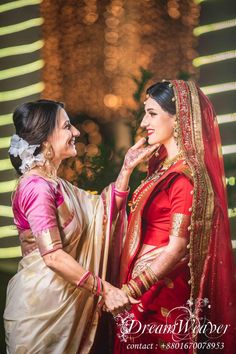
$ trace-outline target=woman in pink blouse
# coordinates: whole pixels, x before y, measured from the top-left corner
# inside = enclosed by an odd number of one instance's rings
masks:
[[[8,286],[6,307],[4,315],[7,349],[8,353],[24,353],[31,354],[40,353],[61,354],[89,353],[94,339],[98,322],[98,312],[96,308],[99,299],[102,299],[108,309],[114,313],[121,311],[132,301],[124,292],[105,281],[108,264],[108,251],[111,244],[116,242],[115,250],[120,249],[120,239],[112,240],[112,231],[117,222],[122,232],[122,223],[129,179],[132,170],[142,159],[147,157],[155,150],[156,146],[143,148],[144,139],[135,145],[127,154],[118,185],[112,184],[104,190],[100,196],[90,194],[57,177],[58,168],[62,160],[76,155],[75,140],[80,133],[71,123],[61,103],[47,100],[40,100],[23,104],[15,110],[13,117],[16,133],[12,138],[9,152],[12,163],[20,176],[13,200],[14,220],[18,230],[23,257],[19,264],[18,272],[10,281]],[[113,256],[114,267],[118,262],[119,254]]]

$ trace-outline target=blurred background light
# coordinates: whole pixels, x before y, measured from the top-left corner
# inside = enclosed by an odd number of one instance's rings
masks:
[[[3,92],[0,92],[0,102],[4,102],[11,101],[23,98],[35,94],[40,93],[43,91],[44,87],[45,86],[43,82],[39,82],[39,83],[34,84],[24,87],[17,89],[12,90]]]
[[[8,114],[0,115],[0,126],[4,126],[7,125],[12,124],[12,113]]]
[[[221,61],[232,59],[236,58],[236,50],[233,50],[229,51],[218,53],[200,57],[195,58],[193,61],[193,65],[197,67],[208,64],[210,64]]]
[[[15,1],[11,1],[4,4],[0,5],[0,13],[6,12],[15,9],[20,8],[31,5],[35,5],[39,4],[44,0],[19,0]]]
[[[205,86],[203,87],[201,86],[202,91],[207,95],[210,95],[223,92],[232,91],[236,90],[236,82],[228,82],[220,84]]]
[[[0,58],[8,57],[10,56],[23,54],[32,53],[42,48],[44,44],[44,42],[43,40],[39,40],[34,42],[33,43],[15,46],[9,47],[4,48],[0,49]]]
[[[235,27],[236,25],[236,20],[234,17],[234,19],[223,21],[215,23],[208,24],[203,26],[196,27],[193,31],[193,32],[195,36],[199,36],[201,35],[209,32],[222,30],[228,28]]]
[[[19,76],[33,72],[41,69],[44,65],[44,61],[41,59],[40,59],[33,62],[15,67],[13,68],[2,70],[0,72],[0,80],[8,79],[9,78]]]
[[[34,18],[36,19],[32,19],[25,21],[13,25],[3,26],[5,27],[0,27],[0,36],[7,35],[18,32],[26,30],[34,27],[41,26],[43,22],[43,19],[41,18]]]

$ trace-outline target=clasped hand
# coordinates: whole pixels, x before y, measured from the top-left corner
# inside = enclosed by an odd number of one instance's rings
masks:
[[[131,309],[131,305],[134,304],[141,302],[127,296],[124,291],[111,285],[111,284],[105,281],[103,281],[103,302],[104,300],[103,310],[107,312],[111,312],[113,316],[115,316],[120,313],[126,310],[128,311]]]

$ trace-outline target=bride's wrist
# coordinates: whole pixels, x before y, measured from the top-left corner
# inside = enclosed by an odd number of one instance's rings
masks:
[[[132,173],[134,169],[133,167],[129,167],[124,163],[122,166],[121,171],[122,171],[124,175],[130,176]]]

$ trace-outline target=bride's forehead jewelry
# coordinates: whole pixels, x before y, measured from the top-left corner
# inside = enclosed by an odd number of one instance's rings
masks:
[[[23,174],[33,168],[33,167],[43,165],[45,162],[45,158],[43,154],[44,153],[40,153],[35,156],[34,153],[36,149],[41,146],[38,144],[34,145],[30,145],[27,141],[20,137],[16,134],[14,134],[11,139],[9,151],[8,152],[15,157],[19,156],[22,161],[22,163],[20,167],[19,168],[22,174]]]

